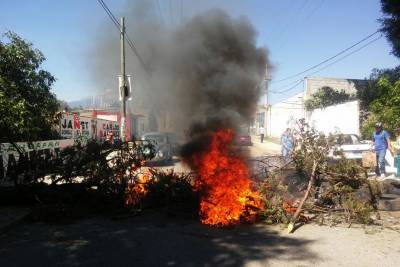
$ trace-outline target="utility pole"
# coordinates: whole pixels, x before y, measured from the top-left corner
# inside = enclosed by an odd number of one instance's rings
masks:
[[[120,34],[121,56],[121,82],[119,90],[120,90],[121,102],[121,108],[120,112],[121,114],[120,137],[122,142],[126,142],[126,84],[125,63],[125,32],[124,17],[120,17]]]

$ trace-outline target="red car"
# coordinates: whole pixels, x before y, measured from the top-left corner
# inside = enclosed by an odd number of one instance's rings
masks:
[[[236,145],[243,146],[252,146],[251,136],[249,134],[245,133],[241,133],[237,135],[236,136],[234,142]]]

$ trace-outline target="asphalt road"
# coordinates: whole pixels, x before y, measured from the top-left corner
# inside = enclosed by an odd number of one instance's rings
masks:
[[[257,136],[252,136],[252,140],[253,144],[252,146],[241,146],[236,148],[241,152],[247,155],[250,160],[256,158],[265,156],[278,155],[280,154],[280,145],[274,143],[267,140],[265,140],[262,144]],[[169,170],[173,169],[176,172],[191,172],[187,165],[186,167],[181,161],[177,160],[173,164],[162,166],[156,167],[164,170]]]
[[[277,226],[255,225],[244,225],[230,229],[217,229],[204,226],[193,220],[181,220],[154,214],[150,214],[122,220],[114,220],[102,218],[96,218],[66,225],[32,224],[23,224],[15,227],[0,235],[0,266],[166,266],[364,266],[400,266],[400,235],[396,232],[384,230],[367,233],[365,229],[332,228],[313,225],[306,225],[290,235]]]

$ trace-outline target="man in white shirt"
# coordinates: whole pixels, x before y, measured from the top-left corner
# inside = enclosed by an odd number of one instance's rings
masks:
[[[265,132],[265,130],[263,126],[262,126],[259,128],[260,138],[261,143],[263,143]]]

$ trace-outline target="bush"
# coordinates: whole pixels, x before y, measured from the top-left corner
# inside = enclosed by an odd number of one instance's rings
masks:
[[[346,93],[344,90],[338,91],[330,87],[326,86],[322,87],[317,92],[312,95],[310,99],[306,100],[304,104],[307,111],[311,111],[315,109],[318,109],[327,107],[333,105],[339,104],[354,99],[354,96]]]
[[[370,223],[370,211],[376,208],[376,193],[372,186],[368,181],[366,171],[356,162],[345,158],[342,151],[335,150],[334,145],[334,139],[318,133],[311,127],[302,120],[298,122],[298,128],[294,130],[294,134],[296,142],[296,148],[292,155],[297,171],[309,178],[309,184],[306,192],[302,200],[299,205],[299,210],[313,192],[314,200],[309,202],[315,207],[316,205],[324,211],[343,209],[345,221],[350,223],[354,221],[362,223]],[[356,197],[357,193],[367,188],[367,193],[361,198]],[[329,157],[330,151],[341,157],[337,161]],[[291,224],[291,230],[294,225],[296,218]]]
[[[154,155],[154,148],[151,144],[133,143],[120,143],[116,144],[100,143],[89,141],[84,147],[80,143],[62,150],[59,157],[43,165],[40,158],[30,164],[42,167],[39,172],[33,172],[30,168],[26,170],[22,169],[19,175],[25,177],[30,175],[31,179],[27,180],[23,184],[19,184],[12,190],[18,198],[13,197],[7,191],[6,203],[31,204],[39,204],[34,210],[39,215],[35,217],[46,219],[63,217],[62,213],[67,217],[88,214],[105,210],[112,210],[124,207],[126,188],[129,180],[135,180],[138,168],[142,166],[144,160],[149,159]],[[51,185],[42,182],[45,175],[51,179]]]
[[[354,222],[364,224],[371,224],[373,221],[371,217],[371,212],[375,211],[374,210],[370,203],[361,201],[349,196],[343,202],[344,213],[346,222],[350,224],[350,225]]]
[[[277,177],[273,172],[272,174],[259,184],[259,189],[264,205],[264,209],[260,211],[259,215],[262,220],[269,224],[281,223],[288,224],[290,217],[290,215],[285,207],[290,202],[287,200],[285,201],[284,197],[287,191],[287,186],[282,183],[282,180]]]
[[[195,191],[193,185],[193,178],[191,174],[178,174],[172,171],[161,171],[151,170],[151,177],[145,186],[147,192],[143,200],[143,206],[146,208],[159,209],[163,209],[170,213],[179,214],[183,213],[192,217],[198,215],[199,207],[199,197],[198,192]]]

